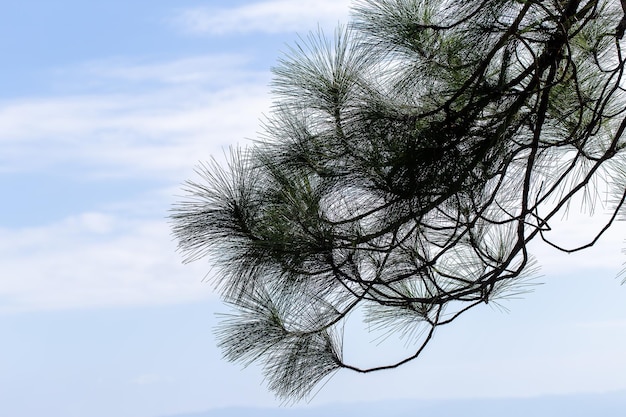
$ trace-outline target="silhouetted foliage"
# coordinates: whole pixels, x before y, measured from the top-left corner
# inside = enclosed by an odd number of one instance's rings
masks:
[[[332,41],[314,33],[289,50],[274,69],[273,88],[277,98],[261,139],[251,148],[233,150],[228,167],[213,163],[198,168],[202,181],[186,183],[187,197],[172,210],[173,231],[188,262],[208,255],[217,266],[215,279],[224,300],[236,309],[216,331],[227,360],[263,364],[270,388],[280,397],[297,400],[307,395],[313,386],[339,368],[365,372],[396,367],[419,356],[437,329],[475,306],[525,291],[533,261],[526,247],[536,238],[569,253],[591,246],[616,218],[626,197],[624,59],[620,41],[624,28],[624,12],[616,1],[534,0],[356,0],[350,25],[337,29]],[[359,308],[373,328],[405,335],[416,347],[405,359],[367,369],[343,361],[341,328],[350,313]],[[606,225],[590,237],[587,245],[570,248],[553,242],[550,226],[581,194],[590,205],[602,203],[613,213]],[[598,183],[612,187],[612,193],[601,194]]]

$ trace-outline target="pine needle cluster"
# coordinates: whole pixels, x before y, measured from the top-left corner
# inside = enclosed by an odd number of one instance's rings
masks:
[[[319,382],[341,368],[364,372],[396,367],[419,356],[437,329],[474,307],[526,291],[534,260],[527,250],[529,242],[539,238],[564,251],[576,251],[594,243],[611,224],[623,206],[626,194],[624,62],[618,27],[625,13],[616,2],[605,0],[359,0],[354,3],[351,24],[338,28],[330,40],[320,31],[302,39],[277,62],[273,84],[276,102],[256,145],[232,151],[228,167],[210,163],[198,168],[201,180],[186,183],[187,196],[172,211],[173,232],[187,261],[208,257],[217,265],[215,280],[224,300],[234,308],[216,332],[227,360],[262,364],[270,389],[284,399],[302,399]],[[352,312],[361,308],[372,327],[405,334],[416,347],[404,360],[369,368],[346,363],[342,355],[342,326]],[[580,194],[590,203],[600,201],[615,214],[583,247],[568,248],[551,241],[550,226]],[[598,192],[599,181],[613,187],[609,199]]]

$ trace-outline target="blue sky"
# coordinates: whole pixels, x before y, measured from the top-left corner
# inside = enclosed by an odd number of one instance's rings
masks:
[[[289,43],[319,24],[328,31],[348,18],[348,0],[129,1],[25,0],[4,4],[0,27],[0,184],[3,198],[0,214],[0,414],[15,417],[155,417],[208,410],[225,406],[268,407],[280,405],[265,389],[257,368],[243,370],[222,361],[212,333],[216,313],[225,311],[205,277],[211,266],[203,261],[183,266],[165,220],[184,180],[194,177],[194,166],[254,137],[271,103],[269,69]],[[509,313],[488,306],[441,330],[422,358],[396,371],[362,376],[340,371],[307,406],[370,400],[522,397],[626,390],[626,289],[616,277],[623,264],[624,223],[618,223],[591,251],[567,256],[540,245],[532,246],[542,268],[536,292],[506,303]],[[601,219],[601,206],[593,218],[574,212],[560,226],[560,242],[575,242]],[[367,361],[376,359],[376,351],[360,333],[347,346],[346,357]]]

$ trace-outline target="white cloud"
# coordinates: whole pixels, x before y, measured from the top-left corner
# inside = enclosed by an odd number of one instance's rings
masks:
[[[266,80],[259,80],[259,73],[247,69],[250,63],[249,57],[233,54],[217,54],[205,56],[194,56],[165,62],[147,63],[127,62],[123,60],[104,60],[88,63],[80,67],[77,71],[92,76],[139,82],[155,81],[168,84],[178,84],[193,83],[195,87],[199,85],[209,85],[216,86],[232,85],[245,81],[256,80],[262,82]],[[71,72],[66,70],[61,72]]]
[[[149,65],[125,65],[93,67],[89,70],[102,76],[114,77],[135,82],[152,82],[157,84],[135,92],[87,94],[46,98],[28,98],[0,103],[0,145],[3,150],[0,160],[0,172],[44,171],[63,166],[82,170],[82,175],[171,177],[182,172],[188,173],[191,165],[216,153],[222,148],[255,136],[258,129],[260,115],[270,107],[270,98],[266,84],[268,80],[267,72],[243,71],[241,59],[222,59],[218,57],[196,57],[196,58]]]
[[[201,262],[191,265],[182,265],[169,231],[168,225],[164,219],[134,219],[124,213],[89,212],[67,218],[59,222],[42,227],[6,230],[0,230],[0,273],[2,284],[0,288],[0,312],[31,311],[55,309],[92,308],[122,305],[147,305],[177,303],[213,298],[212,285],[202,281],[210,267]]]
[[[175,19],[177,25],[185,32],[196,34],[222,35],[229,33],[248,33],[252,32],[275,33],[294,31],[308,31],[319,26],[333,28],[340,22],[346,23],[349,12],[350,0],[272,0],[270,1],[258,2],[229,9],[203,8],[194,8],[181,11]]]

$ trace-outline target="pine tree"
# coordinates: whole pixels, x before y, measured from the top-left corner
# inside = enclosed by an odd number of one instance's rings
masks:
[[[367,372],[397,367],[419,356],[436,331],[472,308],[524,291],[534,265],[528,243],[538,239],[569,253],[591,246],[614,223],[626,199],[624,59],[620,41],[625,28],[624,12],[616,1],[598,0],[361,0],[355,2],[350,25],[338,28],[331,41],[318,31],[291,48],[274,69],[273,90],[277,98],[260,140],[252,147],[233,150],[227,168],[213,162],[199,167],[200,181],[187,181],[187,197],[172,209],[173,231],[188,262],[207,256],[216,264],[216,284],[225,301],[235,308],[216,331],[226,359],[246,364],[261,363],[270,389],[282,398],[300,400],[320,381],[339,369]],[[353,311],[362,311],[371,327],[404,334],[415,346],[403,360],[365,369],[343,361],[341,328]],[[549,227],[580,194],[590,203],[602,202],[614,215],[582,247],[568,248],[554,242]],[[610,198],[603,198],[596,185],[602,181],[612,187]]]

